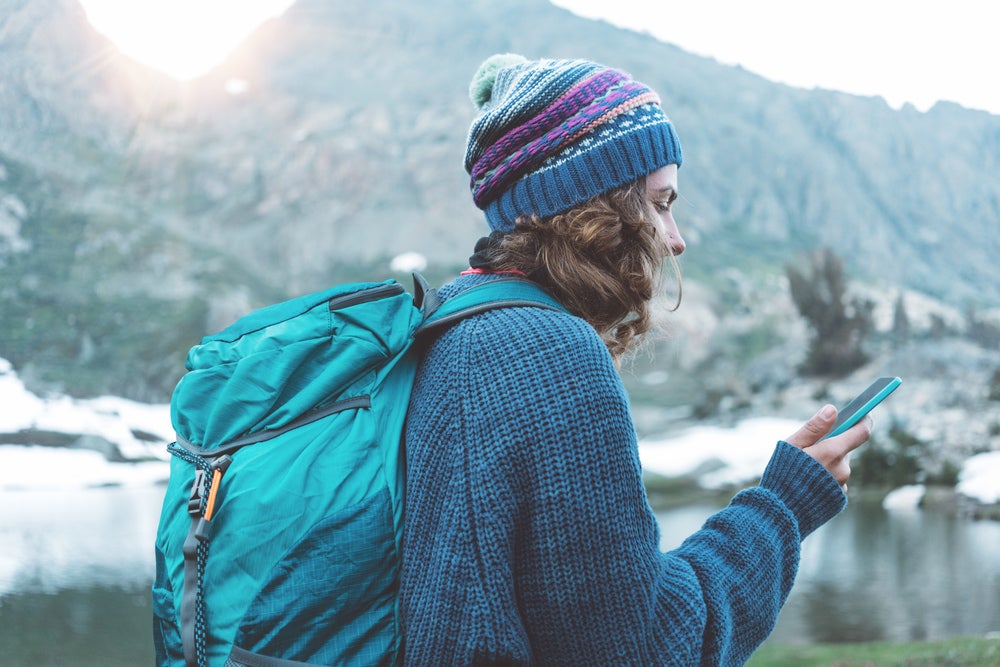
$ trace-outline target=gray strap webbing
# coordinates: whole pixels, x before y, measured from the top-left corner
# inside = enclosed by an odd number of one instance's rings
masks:
[[[181,634],[185,660],[188,667],[198,667],[197,654],[195,644],[195,624],[198,599],[200,595],[199,584],[197,551],[199,542],[197,538],[197,530],[200,517],[192,517],[191,526],[183,546],[184,564],[184,585],[180,610]]]
[[[210,483],[211,463],[207,470],[196,463],[195,475],[192,485],[187,507],[191,522],[188,534],[183,545],[184,569],[184,584],[180,606],[181,635],[186,665],[190,667],[203,667],[208,657],[204,655],[204,642],[197,637],[200,606],[202,602],[201,585],[203,561],[199,553],[203,547],[201,543],[208,539],[210,526],[204,518],[205,503]],[[202,458],[201,465],[208,463]]]
[[[415,335],[419,338],[426,337],[430,333],[437,333],[463,319],[494,309],[514,307],[534,307],[569,312],[565,307],[535,283],[523,278],[510,277],[479,284],[446,300],[427,315]]]

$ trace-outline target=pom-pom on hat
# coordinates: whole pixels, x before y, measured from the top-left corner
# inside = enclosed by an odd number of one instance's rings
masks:
[[[656,93],[624,72],[583,60],[529,60],[517,54],[498,54],[482,62],[469,87],[470,96],[481,112],[470,128],[465,161],[474,201],[485,213],[492,230],[512,231],[519,216],[535,215],[546,219],[664,166],[683,162],[680,143]]]

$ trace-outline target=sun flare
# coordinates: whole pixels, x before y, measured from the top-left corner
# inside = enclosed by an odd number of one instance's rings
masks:
[[[96,30],[114,42],[122,52],[136,60],[180,80],[189,80],[204,74],[221,62],[261,23],[284,12],[295,0],[80,0],[89,20]]]

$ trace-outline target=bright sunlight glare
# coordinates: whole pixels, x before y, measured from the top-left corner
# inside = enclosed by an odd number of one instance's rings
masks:
[[[161,71],[179,80],[188,80],[201,76],[220,63],[261,23],[282,13],[292,5],[294,0],[139,0],[80,0],[89,20],[96,30],[115,43],[122,52],[141,63]]]

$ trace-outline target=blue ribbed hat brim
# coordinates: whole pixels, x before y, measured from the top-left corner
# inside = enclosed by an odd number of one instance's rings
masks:
[[[626,184],[669,164],[682,164],[681,146],[671,124],[664,118],[662,122],[616,137],[614,141],[599,142],[593,147],[562,162],[558,168],[545,168],[526,174],[483,210],[491,228],[498,231],[512,231],[518,217],[534,215],[545,218],[564,212],[591,199],[595,196]]]

